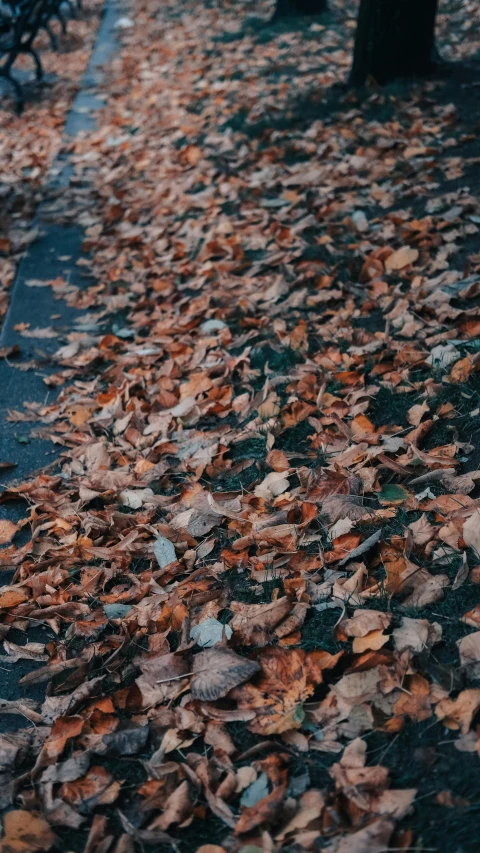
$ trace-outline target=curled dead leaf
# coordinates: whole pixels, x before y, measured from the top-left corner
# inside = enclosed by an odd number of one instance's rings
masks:
[[[455,730],[460,729],[463,734],[467,734],[474,718],[480,707],[480,689],[466,689],[461,692],[458,697],[454,700],[447,698],[443,699],[436,705],[435,710],[436,715],[443,723],[447,728]]]

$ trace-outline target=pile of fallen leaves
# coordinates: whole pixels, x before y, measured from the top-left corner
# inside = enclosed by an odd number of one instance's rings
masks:
[[[441,81],[354,94],[335,86],[348,69],[355,8],[338,3],[328,17],[295,30],[247,21],[260,4],[137,1],[107,82],[109,99],[98,130],[75,141],[75,175],[63,216],[85,226],[85,249],[96,284],[82,291],[59,279],[50,283],[58,294],[85,311],[85,326],[61,341],[47,385],[62,388],[57,402],[10,413],[10,420],[40,420],[35,429],[63,446],[59,467],[3,493],[2,501],[23,499],[30,506],[20,527],[33,531],[25,545],[10,544],[18,526],[2,522],[3,565],[16,567],[13,582],[0,590],[4,663],[35,662],[21,681],[25,699],[2,703],[1,711],[23,715],[32,724],[0,738],[3,806],[16,805],[5,817],[2,850],[48,850],[59,836],[86,853],[163,847],[209,853],[323,849],[343,853],[422,849],[474,851],[473,819],[479,804],[480,690],[479,252],[478,143],[470,119],[478,88],[465,84],[463,114]],[[440,29],[452,21],[458,57],[475,43],[478,9],[442,15]],[[32,627],[49,629],[43,642],[30,640]]]
[[[46,33],[42,33],[36,41],[45,71],[45,82],[36,85],[30,82],[32,63],[30,57],[22,56],[16,61],[14,73],[22,82],[26,79],[24,87],[28,103],[21,116],[15,113],[8,84],[0,78],[1,91],[0,104],[0,326],[8,306],[8,295],[19,260],[30,243],[38,237],[38,230],[32,226],[32,218],[42,197],[44,182],[62,143],[62,133],[66,117],[78,88],[90,54],[98,23],[99,2],[92,0],[76,17],[69,20],[67,34],[59,33],[57,23],[52,24],[59,44],[59,51],[52,50]]]

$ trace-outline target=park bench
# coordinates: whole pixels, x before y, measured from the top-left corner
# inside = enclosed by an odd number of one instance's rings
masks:
[[[48,34],[52,48],[57,49],[57,40],[50,21],[55,18],[60,22],[63,32],[66,33],[66,19],[61,7],[66,0],[5,0],[0,0],[0,78],[6,79],[14,90],[17,110],[21,112],[24,105],[24,96],[22,86],[12,73],[14,65],[20,55],[27,54],[33,59],[37,80],[41,80],[43,76],[43,70],[40,58],[34,47],[34,42],[41,30],[45,30]],[[66,4],[73,14],[76,8],[71,0],[67,0]],[[76,7],[81,8],[79,0]]]

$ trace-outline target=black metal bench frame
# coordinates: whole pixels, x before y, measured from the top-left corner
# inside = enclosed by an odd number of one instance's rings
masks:
[[[40,58],[34,47],[34,42],[40,30],[44,29],[48,34],[52,49],[58,49],[57,39],[51,25],[52,18],[56,18],[60,23],[63,33],[66,33],[67,21],[61,8],[63,1],[67,4],[72,14],[76,14],[76,9],[72,0],[2,0],[5,12],[0,11],[0,78],[6,79],[14,90],[17,112],[22,112],[24,105],[24,93],[21,85],[12,73],[15,62],[21,54],[26,54],[32,57],[35,65],[36,79],[40,81],[43,77],[43,69]],[[76,8],[81,9],[81,0],[77,0]]]

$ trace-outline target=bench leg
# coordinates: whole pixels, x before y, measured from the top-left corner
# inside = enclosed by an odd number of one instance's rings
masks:
[[[8,78],[14,89],[15,93],[15,105],[16,111],[19,115],[23,112],[24,108],[24,97],[22,88],[18,82],[12,77]]]
[[[50,42],[51,48],[56,51],[58,50],[58,42],[55,34],[50,25],[50,23],[46,23],[44,26],[45,29],[48,34]]]
[[[30,36],[27,41],[23,44],[22,52],[30,55],[34,61],[36,74],[36,79],[39,81],[43,79],[43,68],[39,57],[36,51],[33,46],[34,41],[38,33],[35,30]]]
[[[39,57],[37,53],[33,47],[28,48],[28,52],[32,57],[34,61],[35,65],[36,75],[36,79],[40,82],[43,78],[43,74],[44,74],[42,65]]]
[[[57,10],[56,15],[61,25],[62,32],[65,36],[67,32],[67,23],[65,18],[63,14],[60,10]]]

